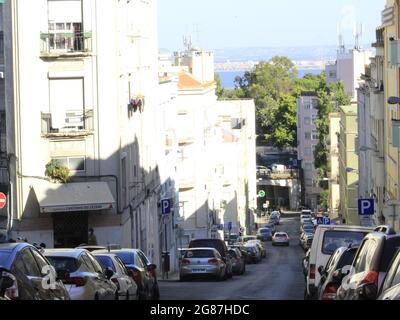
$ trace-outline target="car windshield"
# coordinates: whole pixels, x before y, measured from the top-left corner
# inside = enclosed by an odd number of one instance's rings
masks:
[[[285,234],[276,234],[275,237],[282,238],[287,237],[287,235]]]
[[[46,257],[54,268],[57,270],[66,270],[70,273],[76,272],[78,270],[79,266],[77,259],[70,257],[58,257],[46,256]]]
[[[120,258],[125,265],[134,265],[135,263],[135,254],[130,252],[116,252],[115,254]]]
[[[211,250],[190,250],[186,252],[184,257],[187,258],[209,258],[214,257],[214,252]]]
[[[95,257],[98,262],[100,263],[104,270],[108,268],[114,270],[115,270],[113,263],[111,258],[107,256],[98,256],[96,255]]]
[[[331,230],[333,231],[327,231],[324,233],[324,237],[321,250],[322,250],[322,253],[332,255],[339,247],[359,246],[364,238],[368,232],[350,231],[337,231]]]

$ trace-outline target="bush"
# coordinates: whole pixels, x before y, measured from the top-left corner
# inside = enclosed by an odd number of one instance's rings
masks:
[[[67,167],[63,165],[57,160],[51,160],[46,166],[46,170],[45,174],[49,177],[56,180],[60,181],[64,183],[68,183],[70,180],[70,171]]]

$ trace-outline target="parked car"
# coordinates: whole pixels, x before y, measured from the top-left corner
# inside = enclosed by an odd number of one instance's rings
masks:
[[[272,235],[277,231],[276,228],[276,227],[275,223],[269,223],[265,225],[264,228],[267,228],[271,230]]]
[[[302,261],[302,268],[305,279],[306,279],[308,271],[309,266],[310,250],[308,250],[305,256]]]
[[[359,246],[366,235],[374,230],[373,228],[356,226],[342,225],[321,225],[317,227],[311,247],[310,258],[310,263],[306,280],[306,284],[304,296],[305,300],[317,300],[317,291],[321,277],[317,270],[321,266],[325,266],[333,253],[340,247]]]
[[[398,250],[396,255],[393,260],[389,268],[383,284],[381,289],[378,295],[379,295],[378,300],[400,300],[400,250]],[[372,287],[372,293],[376,289]]]
[[[256,243],[246,243],[245,246],[246,250],[248,253],[248,255],[246,263],[258,263],[262,260],[261,251],[259,247]]]
[[[106,251],[94,251],[93,254],[97,261],[100,263],[104,270],[108,269],[112,271],[114,275],[109,279],[117,286],[119,295],[119,299],[132,300],[138,300],[139,296],[138,287],[135,282],[129,274],[129,273],[122,261],[115,253],[110,253]]]
[[[336,250],[329,260],[325,267],[320,266],[318,271],[321,275],[321,279],[320,283],[318,287],[318,300],[335,300],[336,298],[337,291],[344,277],[350,269],[352,263],[358,249],[358,247],[347,248],[345,247],[341,247]]]
[[[314,234],[315,230],[315,228],[313,224],[303,224],[300,228],[300,234],[307,233],[309,234],[310,233]]]
[[[308,216],[312,217],[313,216],[313,212],[311,210],[307,209],[303,209],[301,212],[301,216]]]
[[[257,170],[257,174],[262,175],[266,175],[270,173],[271,171],[270,169],[264,166],[257,166],[256,169]]]
[[[234,274],[238,275],[242,275],[245,273],[246,269],[246,257],[242,254],[240,249],[238,248],[230,247],[229,250],[228,254],[230,255],[232,264],[232,270]]]
[[[190,250],[191,249],[196,248],[214,248],[218,251],[221,256],[223,261],[226,265],[226,270],[228,278],[231,278],[233,274],[232,269],[232,265],[230,260],[227,256],[228,250],[227,246],[224,241],[217,239],[195,239],[197,240],[192,240],[189,245]]]
[[[72,300],[118,300],[119,295],[117,286],[110,280],[113,274],[109,270],[104,270],[92,254],[88,251],[84,249],[50,249],[45,251],[45,255],[58,273],[63,273],[61,279],[67,289]]]
[[[75,248],[78,249],[84,249],[90,252],[96,251],[99,250],[107,250],[107,248],[103,246],[94,246],[86,245],[82,245],[78,247]]]
[[[223,261],[222,257],[218,251],[214,248],[192,248],[186,252],[182,261],[180,268],[180,281],[184,281],[190,277],[211,277],[217,280],[227,280],[227,264]],[[229,259],[228,254],[227,257]]]
[[[259,248],[261,252],[261,258],[265,258],[266,256],[266,249],[262,242],[259,240],[252,240],[247,243],[255,243]]]
[[[289,246],[290,244],[290,239],[287,233],[283,232],[278,232],[274,234],[272,241],[272,245],[275,246],[280,245]]]
[[[247,235],[249,236],[242,236],[238,238],[238,242],[245,244],[250,241],[253,240],[257,240],[257,236],[251,235]]]
[[[314,234],[312,233],[303,233],[300,238],[300,245],[303,249],[307,251],[308,250],[311,248],[314,237]]]
[[[281,216],[279,212],[277,211],[273,211],[275,212],[272,212],[269,218],[269,222],[276,224],[274,225],[279,225],[280,223],[280,218]]]
[[[376,300],[378,292],[381,287],[392,260],[394,256],[397,252],[400,246],[400,235],[389,235],[379,232],[368,234],[362,242],[351,267],[351,272],[342,283],[337,292],[337,300]]]
[[[243,243],[234,243],[234,244],[229,247],[232,248],[236,248],[240,250],[241,254],[245,261],[246,263],[248,260],[248,253]]]
[[[137,249],[122,249],[118,250],[111,250],[111,253],[115,253],[121,260],[134,280],[138,287],[139,293],[139,300],[159,300],[160,296],[158,283],[157,276],[157,266],[150,261],[147,257],[141,250]]]
[[[271,229],[267,228],[260,228],[257,233],[257,238],[262,241],[266,242],[267,241],[271,241],[272,239],[272,233]]]
[[[2,290],[2,295],[4,299],[19,300],[70,300],[70,296],[63,283],[59,280],[55,271],[50,263],[41,253],[37,248],[27,243],[6,243],[0,245],[0,265],[2,269]],[[52,290],[42,284],[47,283],[47,279],[54,279]]]

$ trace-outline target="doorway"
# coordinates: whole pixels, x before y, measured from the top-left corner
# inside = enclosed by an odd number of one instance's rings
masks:
[[[78,212],[76,213],[66,213],[54,214],[53,217],[54,243],[54,248],[74,248],[82,244],[87,244],[88,240],[88,212]]]

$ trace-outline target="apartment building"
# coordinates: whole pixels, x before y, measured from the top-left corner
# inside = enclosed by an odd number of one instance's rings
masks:
[[[327,75],[327,83],[335,83],[341,81],[344,83],[345,90],[353,102],[357,102],[357,90],[361,81],[362,81],[361,76],[364,72],[365,66],[369,64],[369,60],[372,56],[372,51],[363,49],[357,47],[348,51],[347,52],[343,46],[338,50],[336,62],[328,63],[325,70]]]
[[[339,209],[340,207],[340,196],[339,173],[339,147],[340,125],[340,113],[329,113],[329,151],[328,166],[330,169],[328,177],[329,179],[329,198],[330,218],[333,220],[337,219],[342,220],[342,215]]]
[[[315,147],[318,143],[319,139],[315,122],[318,118],[318,112],[317,108],[318,104],[318,99],[315,92],[303,92],[297,100],[297,126],[298,148],[298,160],[301,161],[303,172],[305,191],[305,205],[312,209],[316,209],[319,204],[319,195],[322,191],[318,183],[318,171],[315,167],[314,152]]]
[[[343,216],[343,223],[351,225],[360,225],[360,221],[358,213],[358,184],[359,180],[358,161],[358,157],[356,151],[356,144],[358,132],[357,119],[357,104],[353,104],[348,106],[343,106],[339,107],[340,117],[339,156],[339,174],[340,196],[340,211]]]
[[[7,148],[9,159],[12,200],[10,211],[12,216],[11,237],[24,236],[31,242],[45,242],[48,247],[72,247],[87,242],[88,228],[93,227],[100,245],[115,244],[143,249],[156,264],[160,262],[162,225],[159,204],[162,194],[159,168],[153,146],[161,145],[162,136],[155,133],[155,114],[159,104],[157,97],[158,82],[157,57],[157,1],[73,0],[64,1],[52,0],[15,0],[4,4],[5,78],[7,129]],[[72,178],[66,185],[45,177],[46,166],[52,160],[57,160],[69,168]]]

